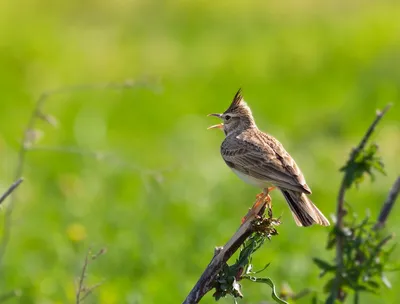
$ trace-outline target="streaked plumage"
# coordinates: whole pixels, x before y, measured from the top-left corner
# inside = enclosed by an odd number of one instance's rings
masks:
[[[308,226],[314,223],[326,226],[329,222],[313,203],[308,199],[307,195],[311,194],[311,190],[307,184],[303,175],[293,159],[283,147],[281,143],[273,137],[259,130],[254,121],[251,110],[244,101],[240,89],[235,96],[229,108],[222,114],[211,114],[222,119],[225,122],[217,127],[223,128],[226,137],[221,146],[221,154],[225,162],[232,170],[236,174],[243,180],[248,183],[264,189],[274,185],[280,189],[288,203],[294,218],[297,225],[302,226]]]

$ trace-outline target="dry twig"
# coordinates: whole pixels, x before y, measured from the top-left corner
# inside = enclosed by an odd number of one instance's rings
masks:
[[[93,255],[91,255],[91,249],[89,249],[85,257],[84,264],[81,271],[76,290],[76,304],[80,304],[81,303],[98,287],[102,284],[102,282],[89,286],[90,287],[85,286],[85,280],[87,276],[87,274],[88,266],[90,262],[95,260],[100,256],[107,252],[105,248],[102,248],[97,254]]]
[[[392,209],[395,202],[400,191],[400,176],[399,176],[394,183],[389,193],[387,198],[382,207],[376,224],[375,223],[374,229],[379,229],[384,227],[388,217]]]
[[[3,194],[0,198],[0,205],[17,187],[23,182],[23,178],[20,178],[12,184]]]
[[[244,225],[242,225],[227,243],[224,247],[217,249],[214,256],[196,284],[183,303],[185,304],[194,303],[198,303],[204,295],[208,292],[213,288],[214,280],[222,268],[229,259],[240,247],[253,231],[251,221],[247,221]]]

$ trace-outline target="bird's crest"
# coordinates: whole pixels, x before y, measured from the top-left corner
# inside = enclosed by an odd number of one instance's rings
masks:
[[[233,113],[241,115],[244,115],[252,117],[252,114],[250,109],[246,102],[244,101],[241,88],[239,89],[235,95],[231,104],[229,107],[225,112],[226,113]]]
[[[227,110],[225,111],[228,112],[229,112],[235,109],[236,108],[240,107],[244,102],[245,105],[242,93],[242,89],[240,88],[235,95],[231,104]]]

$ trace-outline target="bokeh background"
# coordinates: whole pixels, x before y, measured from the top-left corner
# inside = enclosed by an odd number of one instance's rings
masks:
[[[333,214],[340,177],[338,170],[344,163],[351,148],[356,145],[374,117],[375,111],[390,102],[395,103],[374,135],[386,164],[387,175],[378,177],[374,184],[368,180],[357,189],[350,191],[347,199],[362,218],[368,208],[374,218],[399,170],[400,139],[400,5],[398,1],[205,1],[49,1],[20,1],[2,0],[0,6],[0,191],[5,190],[14,181],[22,135],[38,99],[42,92],[83,85],[84,89],[66,90],[49,96],[43,107],[43,113],[52,115],[58,126],[39,120],[35,126],[35,142],[26,156],[23,175],[26,179],[17,192],[11,226],[11,238],[1,263],[0,292],[20,290],[20,296],[10,299],[8,303],[74,303],[75,285],[88,247],[96,251],[106,246],[108,253],[89,265],[88,285],[104,281],[86,303],[179,303],[183,300],[210,260],[214,246],[223,244],[235,231],[258,191],[239,180],[224,164],[219,154],[223,133],[205,129],[218,121],[205,114],[224,111],[238,88],[243,87],[245,99],[252,108],[259,127],[279,138],[301,167],[313,192],[312,198],[325,214]],[[296,226],[280,193],[273,193],[274,213],[282,216],[281,233],[257,253],[253,262],[256,268],[272,262],[265,275],[271,277],[280,289],[287,283],[296,292],[308,287],[321,291],[324,281],[311,261],[312,257],[333,258],[325,249],[328,228],[316,227],[301,229]],[[270,288],[264,285],[244,283],[245,304],[270,300]],[[395,303],[400,301],[397,290],[384,289],[381,295],[363,296],[363,303]],[[400,217],[397,205],[389,220],[389,231],[400,233]],[[399,274],[388,273],[394,287],[400,284]],[[2,232],[8,201],[0,212]],[[203,303],[214,303],[210,293]],[[309,296],[298,303],[310,303]],[[232,299],[223,299],[220,303],[231,303]]]

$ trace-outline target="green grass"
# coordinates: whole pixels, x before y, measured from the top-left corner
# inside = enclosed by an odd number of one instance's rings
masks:
[[[0,5],[0,184],[3,191],[14,179],[20,138],[36,101],[42,92],[80,84],[117,83],[130,79],[147,81],[147,87],[118,90],[96,90],[61,94],[50,97],[43,110],[57,118],[57,129],[41,121],[35,126],[44,133],[36,145],[44,147],[74,147],[83,152],[100,152],[111,156],[98,159],[91,156],[38,150],[28,152],[24,173],[25,181],[17,191],[11,238],[0,274],[0,292],[21,288],[22,296],[8,303],[70,303],[74,301],[74,286],[88,248],[99,249],[106,246],[109,252],[90,265],[88,282],[105,281],[87,303],[178,303],[183,300],[211,258],[214,246],[223,244],[234,232],[258,190],[242,183],[224,164],[219,154],[223,133],[205,130],[217,121],[205,114],[224,110],[240,86],[260,128],[278,137],[300,166],[313,192],[312,198],[325,214],[333,213],[341,175],[338,171],[373,119],[375,109],[394,101],[394,106],[380,125],[373,139],[379,143],[388,173],[372,184],[368,181],[349,193],[348,200],[363,217],[366,207],[376,214],[399,170],[400,140],[400,64],[399,23],[400,5],[393,1],[371,1],[367,3],[306,1],[232,2],[87,1],[19,3],[5,0]],[[271,261],[267,273],[280,288],[285,281],[296,291],[310,286],[319,291],[324,284],[311,260],[314,256],[326,257],[325,244],[327,229],[319,227],[300,229],[295,225],[282,197],[277,193],[273,195],[275,214],[283,214],[280,234],[258,252],[254,264],[261,267]],[[381,296],[363,296],[364,303],[394,303],[400,300],[396,287],[400,282],[400,277],[389,273],[395,290],[384,289]],[[246,283],[243,289],[247,304],[271,299],[267,286]],[[400,232],[399,216],[395,209],[389,220],[389,231]],[[210,293],[203,303],[214,303]],[[4,218],[5,206],[1,212],[1,224]],[[298,303],[310,303],[308,297]]]

